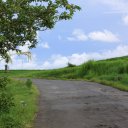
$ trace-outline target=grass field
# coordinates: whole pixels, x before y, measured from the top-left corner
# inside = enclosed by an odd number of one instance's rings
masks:
[[[94,61],[89,61],[79,66],[67,67],[59,69],[49,70],[15,70],[8,72],[10,73],[5,73],[2,71],[1,70],[0,75],[5,75],[13,77],[27,77],[34,78],[53,79],[70,79],[85,80],[92,81],[112,86],[121,90],[128,91],[128,57],[126,56],[124,57],[114,58],[106,60]]]
[[[37,104],[38,90],[33,86],[32,85],[31,89],[26,86],[25,83],[21,82],[22,81],[17,81],[11,80],[7,86],[7,89],[6,89],[9,93],[13,95],[14,101],[14,107],[12,107],[9,113],[4,113],[0,114],[0,128],[32,128],[32,123],[35,116],[35,114],[37,110]]]

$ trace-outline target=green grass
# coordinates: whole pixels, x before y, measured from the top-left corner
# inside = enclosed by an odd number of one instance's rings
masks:
[[[37,111],[37,104],[38,90],[34,87],[36,86],[32,86],[32,88],[30,89],[27,88],[24,82],[14,80],[10,80],[12,81],[8,84],[7,89],[8,90],[9,90],[12,95],[13,95],[14,99],[15,106],[13,107],[12,108],[9,114],[6,114],[0,115],[0,128],[5,128],[6,122],[7,124],[9,120],[11,123],[11,119],[10,121],[9,117],[12,117],[15,122],[19,122],[22,126],[22,128],[32,128],[32,123],[35,116],[35,114]],[[3,117],[4,118],[6,119],[5,124],[2,122]]]
[[[3,71],[0,72],[0,75],[7,75],[13,77],[28,77],[33,78],[52,79],[63,79],[65,80],[70,79],[85,80],[94,81],[100,83],[117,88],[124,91],[128,91],[128,56],[126,56],[124,57],[114,58],[105,60],[95,61],[89,61],[79,66],[71,66],[59,69],[49,70],[15,70],[11,71],[8,73],[3,73]]]

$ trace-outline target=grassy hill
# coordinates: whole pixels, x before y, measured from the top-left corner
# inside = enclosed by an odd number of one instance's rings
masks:
[[[70,65],[67,67],[59,69],[49,70],[15,70],[11,71],[8,73],[3,73],[3,71],[0,72],[0,75],[6,75],[16,77],[27,77],[34,78],[53,79],[72,79],[85,80],[92,81],[104,84],[118,88],[118,89],[128,91],[128,56],[124,56],[126,57],[121,57],[104,60],[96,61],[89,61],[79,66],[74,66]]]

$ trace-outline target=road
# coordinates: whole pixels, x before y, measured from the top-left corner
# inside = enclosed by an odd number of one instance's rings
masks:
[[[78,81],[73,81],[51,80],[46,80],[34,79],[33,81],[35,85],[39,88],[40,92],[39,105],[39,111],[35,120],[35,124],[34,128],[128,128],[128,94],[127,92],[123,92],[113,88],[106,86],[94,83]]]

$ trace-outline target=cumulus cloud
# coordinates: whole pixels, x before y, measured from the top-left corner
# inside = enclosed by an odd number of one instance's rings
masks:
[[[83,53],[76,53],[68,56],[58,55],[53,55],[49,58],[46,61],[42,62],[39,60],[38,59],[36,55],[33,55],[33,57],[31,61],[27,61],[25,57],[17,57],[16,54],[13,58],[13,63],[8,66],[12,69],[50,69],[59,68],[67,66],[68,61],[69,62],[73,64],[79,65],[83,63],[88,61],[89,60],[98,60],[110,58],[119,57],[128,55],[128,45],[120,45],[118,46],[114,49],[112,50],[108,50],[101,52]],[[4,69],[4,64],[3,60],[0,64],[0,68],[3,69]]]
[[[35,54],[32,55],[32,60],[28,61],[27,57],[22,55],[20,56],[19,56],[15,54],[14,53],[11,57],[12,59],[12,63],[10,63],[8,64],[10,69],[40,69],[38,68],[39,66],[37,62],[37,58]],[[4,60],[0,62],[0,69],[4,69],[5,62],[4,61]]]
[[[49,59],[42,63],[42,64],[41,68],[44,69],[49,69],[58,68],[65,67],[66,66],[68,62],[68,58],[66,56],[58,55],[52,55]]]
[[[101,31],[97,31],[89,33],[88,37],[92,40],[97,41],[108,42],[112,43],[115,42],[119,42],[120,41],[118,37],[116,36],[118,35],[113,34],[111,31],[105,30],[103,32]]]
[[[72,36],[67,38],[69,42],[70,41],[84,41],[91,40],[105,42],[112,43],[119,42],[120,41],[117,35],[116,35],[110,31],[109,30],[99,31],[90,32],[89,34],[85,35],[84,31],[81,29],[75,29],[72,34]]]
[[[41,43],[40,42],[39,47],[41,47],[45,49],[49,49],[50,47],[48,43],[49,42],[43,42],[45,43]]]
[[[87,57],[89,56],[85,53],[80,54],[76,53],[74,54],[73,54],[70,56],[55,55],[51,56],[52,57],[48,59],[50,60],[45,61],[42,65],[42,69],[48,69],[61,68],[67,66],[67,63],[70,62],[70,63],[78,65],[83,63],[89,60],[90,58]]]
[[[88,61],[89,60],[98,60],[111,58],[124,56],[128,55],[128,45],[121,45],[119,46],[115,49],[113,50],[109,50],[99,53],[100,52],[84,53],[81,54],[77,53],[73,54],[70,56],[55,55],[53,56],[48,60],[43,63],[41,68],[44,69],[48,69],[59,68],[67,66],[68,61],[69,62],[73,64],[79,65],[83,63]]]
[[[88,38],[85,34],[83,30],[79,29],[75,29],[72,34],[73,35],[67,38],[69,41],[86,41]]]

